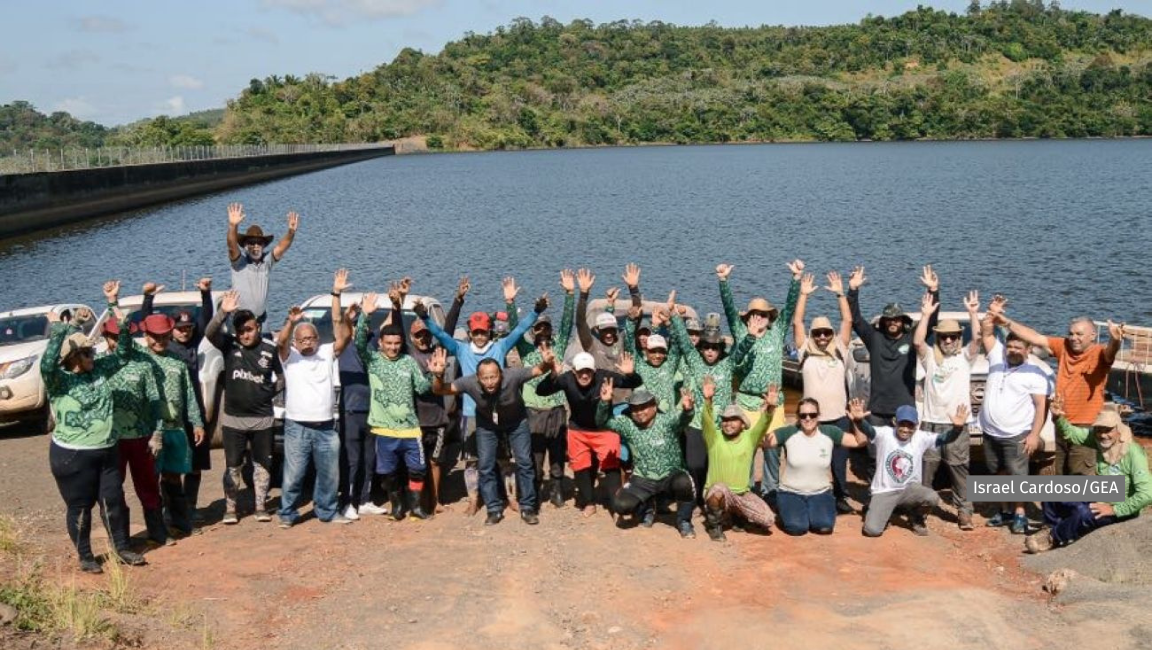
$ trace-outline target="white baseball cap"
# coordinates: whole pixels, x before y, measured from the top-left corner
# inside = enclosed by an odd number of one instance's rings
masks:
[[[648,337],[646,345],[647,350],[661,349],[667,351],[668,349],[668,345],[666,339],[661,335],[657,334],[653,334]]]
[[[595,326],[598,328],[607,328],[618,329],[618,324],[614,315],[608,312],[603,312],[598,314],[595,321]]]
[[[576,354],[572,361],[572,366],[574,370],[595,370],[595,360],[593,356],[586,352]]]

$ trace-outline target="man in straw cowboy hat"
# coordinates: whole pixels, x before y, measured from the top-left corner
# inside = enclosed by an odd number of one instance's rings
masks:
[[[290,211],[287,218],[288,230],[268,256],[265,250],[273,239],[273,235],[267,234],[257,225],[249,226],[242,235],[239,231],[240,224],[246,216],[240,203],[231,203],[228,207],[228,221],[227,245],[232,272],[232,288],[237,291],[240,297],[239,309],[252,311],[260,323],[264,323],[270,274],[274,265],[280,261],[293,242],[299,221],[299,214]]]
[[[1026,538],[1026,551],[1033,553],[1045,552],[1056,546],[1066,545],[1101,527],[1125,521],[1138,516],[1141,510],[1152,503],[1152,480],[1146,455],[1141,446],[1132,440],[1132,431],[1122,421],[1118,412],[1111,409],[1101,410],[1090,430],[1073,425],[1066,417],[1064,400],[1058,396],[1053,402],[1051,408],[1059,435],[1074,443],[1093,449],[1096,456],[1096,474],[1101,475],[1121,475],[1125,477],[1127,493],[1122,501],[1109,503],[1065,502],[1043,502],[1043,511],[1046,528]]]
[[[921,429],[932,433],[945,434],[952,428],[951,416],[958,406],[965,405],[971,413],[971,390],[970,379],[973,361],[979,354],[981,342],[979,336],[973,335],[968,346],[963,345],[963,329],[956,319],[943,319],[933,329],[935,341],[931,346],[927,343],[929,315],[935,315],[939,307],[930,294],[925,294],[921,306],[921,318],[912,337],[918,357],[925,370],[923,411]],[[969,471],[969,441],[965,435],[942,447],[932,447],[924,453],[922,480],[924,487],[932,488],[935,475],[942,460],[946,463],[951,480],[953,500],[958,512],[957,521],[959,529],[969,531],[974,529],[972,521],[973,508],[966,498],[966,488]],[[977,291],[971,291],[964,302],[971,324],[979,323],[979,297]]]
[[[787,264],[792,276],[783,313],[763,297],[752,298],[743,314],[736,311],[728,279],[733,267],[726,264],[717,265],[716,272],[719,279],[722,302],[735,342],[733,353],[734,373],[737,381],[736,402],[751,420],[757,417],[764,393],[771,384],[782,385],[782,367],[785,338],[799,293],[800,280],[805,264],[798,259]],[[779,479],[779,452],[774,449],[764,451],[764,472],[761,491],[766,498],[773,500]],[[769,427],[770,431],[784,425],[783,409],[776,409]],[[780,393],[781,406],[784,395]]]

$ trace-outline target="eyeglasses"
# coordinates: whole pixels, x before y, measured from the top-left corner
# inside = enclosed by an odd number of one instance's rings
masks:
[[[296,336],[296,340],[301,342],[314,341],[318,340],[318,337],[314,335],[307,335],[303,336]]]
[[[798,413],[798,419],[802,420],[817,419],[819,414],[817,413],[805,412],[803,413]]]
[[[834,334],[833,330],[829,329],[820,329],[811,331],[814,337],[830,337]]]

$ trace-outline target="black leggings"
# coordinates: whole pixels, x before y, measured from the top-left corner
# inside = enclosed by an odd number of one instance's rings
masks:
[[[535,470],[535,479],[538,487],[544,480],[546,476],[555,481],[562,480],[567,449],[567,433],[565,428],[558,436],[549,436],[533,433],[531,439]],[[548,458],[547,474],[545,470],[545,454]]]
[[[662,479],[653,480],[633,475],[625,486],[616,492],[614,500],[614,512],[618,514],[635,514],[640,506],[654,497],[664,495],[670,496],[682,506],[678,508],[678,518],[683,521],[685,514],[690,518],[696,492],[694,482],[686,471],[678,471]]]
[[[574,480],[577,488],[577,494],[576,507],[581,508],[595,504],[597,500],[594,495],[593,484],[594,469],[590,468],[575,472]],[[606,471],[600,483],[608,495],[608,503],[611,511],[613,497],[620,488],[621,478],[619,469],[611,469]]]
[[[103,523],[117,550],[127,550],[129,546],[127,530],[127,511],[119,468],[118,446],[101,449],[66,449],[53,442],[50,446],[49,458],[51,471],[56,481],[58,489],[67,506],[66,525],[71,540],[80,558],[85,559],[93,557],[90,540],[91,528],[91,514],[93,506],[99,505]]]
[[[707,479],[708,461],[708,453],[701,430],[693,427],[685,429],[683,445],[685,453],[685,463],[687,470],[695,484],[695,502],[699,505],[703,506],[703,490]]]

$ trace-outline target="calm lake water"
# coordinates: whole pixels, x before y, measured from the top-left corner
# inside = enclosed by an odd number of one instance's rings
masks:
[[[468,307],[494,309],[500,302],[499,278],[512,273],[524,287],[521,304],[544,290],[559,297],[558,269],[588,266],[597,273],[596,296],[610,285],[623,286],[619,276],[627,261],[642,264],[645,294],[663,299],[671,288],[701,312],[720,310],[713,267],[721,261],[735,263],[734,288],[741,304],[757,292],[780,303],[788,283],[787,260],[800,256],[817,273],[864,264],[870,281],[861,294],[865,312],[876,313],[885,301],[897,299],[913,310],[920,296],[919,266],[932,262],[941,277],[945,309],[958,309],[967,289],[1008,294],[1014,315],[1045,330],[1058,331],[1077,313],[1152,326],[1152,272],[1144,262],[1152,243],[1152,141],[1120,141],[769,145],[635,148],[389,157],[165,205],[0,243],[0,310],[75,299],[101,305],[100,282],[119,277],[130,295],[149,279],[177,289],[186,273],[189,287],[202,275],[212,275],[220,288],[229,285],[225,238],[227,203],[242,201],[251,222],[281,235],[289,209],[303,215],[296,243],[274,274],[270,301],[274,323],[292,303],[329,290],[333,269],[348,266],[357,288],[380,288],[406,273],[417,279],[413,292],[450,299],[460,273],[474,279]],[[834,311],[832,295],[820,291],[809,314]]]

